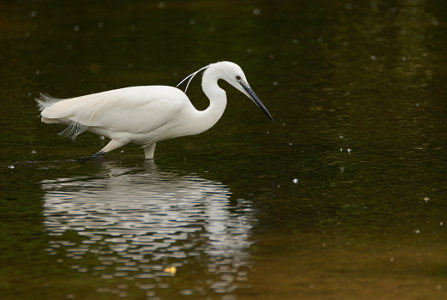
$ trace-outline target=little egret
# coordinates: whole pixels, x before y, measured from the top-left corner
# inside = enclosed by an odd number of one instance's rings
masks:
[[[110,142],[90,158],[102,157],[106,153],[130,143],[141,145],[144,150],[146,159],[153,159],[156,142],[178,137],[199,134],[211,128],[221,117],[225,110],[227,101],[225,92],[218,84],[218,80],[224,80],[251,99],[267,116],[272,121],[272,116],[251,88],[242,69],[235,63],[224,61],[208,65],[190,74],[175,87],[165,86],[139,86],[123,88],[66,99],[59,99],[41,94],[37,100],[41,116],[41,121],[45,123],[58,123],[68,125],[60,134],[73,139],[85,131],[109,138]],[[202,89],[210,102],[209,107],[202,111],[197,110],[192,104],[186,94],[177,87],[187,80],[186,91],[191,81],[200,71],[204,71],[202,79]]]

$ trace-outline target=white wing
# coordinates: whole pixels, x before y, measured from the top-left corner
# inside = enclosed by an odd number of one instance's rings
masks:
[[[176,88],[167,86],[140,86],[119,89],[72,98],[50,103],[46,105],[39,102],[43,109],[41,113],[42,117],[48,121],[57,120],[63,123],[67,123],[74,122],[84,126],[104,128],[112,132],[124,132],[136,134],[149,132],[171,122],[175,122],[182,110],[191,105],[187,96],[180,90]]]

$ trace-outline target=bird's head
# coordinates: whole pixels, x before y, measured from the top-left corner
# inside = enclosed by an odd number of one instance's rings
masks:
[[[209,65],[209,68],[216,68],[216,71],[219,75],[219,79],[225,80],[227,82],[235,88],[244,94],[249,98],[266,114],[269,119],[273,121],[273,119],[271,115],[267,109],[251,88],[249,84],[243,71],[240,66],[232,62],[224,61]]]

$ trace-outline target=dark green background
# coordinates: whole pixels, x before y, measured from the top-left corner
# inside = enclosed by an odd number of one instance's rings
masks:
[[[166,1],[3,1],[0,5],[0,291],[3,299],[118,299],[120,289],[128,299],[143,299],[147,297],[207,299],[445,299],[447,286],[447,100],[447,6],[444,1]],[[97,181],[125,175],[130,182],[109,184],[130,188],[123,202],[139,199],[134,190],[152,191],[163,181],[168,192],[171,178],[187,178],[228,188],[231,193],[223,209],[236,218],[248,218],[249,230],[244,231],[251,244],[244,252],[245,271],[233,289],[222,292],[212,284],[216,274],[207,269],[208,257],[199,246],[200,259],[179,264],[176,275],[144,280],[126,276],[105,279],[91,269],[100,263],[93,253],[73,262],[63,250],[54,254],[48,249],[54,239],[46,226],[45,203],[55,188],[45,188],[45,182],[57,182],[63,178],[71,182],[64,192],[88,192]],[[228,109],[218,124],[204,134],[158,143],[154,167],[144,163],[142,150],[133,144],[111,153],[103,162],[79,164],[71,160],[95,153],[105,144],[96,136],[86,133],[73,142],[56,135],[63,128],[40,123],[34,98],[41,92],[64,98],[127,86],[156,84],[175,85],[185,76],[204,65],[221,60],[234,61],[242,67],[252,87],[274,116],[272,124],[252,102],[223,82],[228,96]],[[196,77],[187,93],[197,108],[205,109],[207,102]],[[188,252],[191,243],[209,243],[206,238],[191,236],[180,248]],[[82,240],[76,231],[68,230],[62,238],[77,244]],[[75,264],[85,266],[88,270],[81,273],[71,267]],[[101,186],[91,193],[106,191],[110,186]],[[147,281],[154,285],[144,289],[139,286]],[[169,256],[159,268],[171,265]],[[146,201],[160,200],[153,193]],[[158,178],[143,182],[136,178]]]

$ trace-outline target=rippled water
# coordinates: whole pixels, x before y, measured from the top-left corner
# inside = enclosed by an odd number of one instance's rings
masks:
[[[445,299],[447,295],[447,211],[446,34],[447,7],[443,1],[410,0],[397,2],[263,1],[236,2],[176,1],[11,1],[0,3],[0,127],[0,299]],[[127,86],[154,84],[175,85],[185,76],[203,65],[220,60],[231,60],[241,64],[251,85],[276,120],[272,124],[246,97],[222,82],[228,96],[228,109],[216,126],[204,134],[158,143],[154,162],[144,161],[143,149],[131,144],[107,155],[106,159],[79,164],[75,159],[95,153],[108,142],[86,132],[73,142],[57,135],[63,127],[41,124],[34,99],[40,91],[59,97],[69,97]],[[187,93],[196,107],[204,108],[207,104],[196,77]]]
[[[59,178],[55,180],[43,180],[42,187],[45,192],[43,208],[44,225],[49,236],[48,254],[65,257],[58,261],[69,260],[72,268],[82,272],[90,272],[105,279],[124,278],[128,280],[147,279],[139,287],[147,291],[146,295],[155,295],[154,288],[164,286],[158,279],[166,276],[175,275],[177,269],[181,270],[199,266],[199,270],[208,274],[209,280],[179,292],[185,294],[205,294],[210,290],[219,293],[230,293],[246,281],[249,262],[249,238],[254,220],[252,209],[247,201],[241,199],[230,205],[231,190],[221,183],[208,180],[193,175],[181,176],[171,173],[158,171],[153,162],[147,162],[144,169],[138,168],[126,168],[119,164],[109,163],[104,164],[105,172],[100,178]],[[95,257],[95,265],[83,263],[89,255]],[[66,238],[68,232],[76,233],[76,239]],[[119,292],[124,296],[126,292]]]

